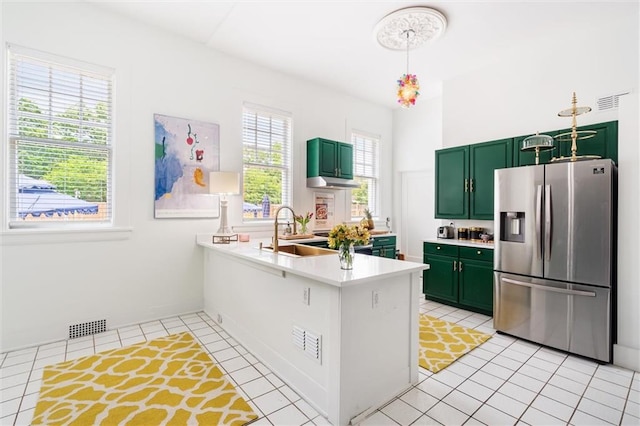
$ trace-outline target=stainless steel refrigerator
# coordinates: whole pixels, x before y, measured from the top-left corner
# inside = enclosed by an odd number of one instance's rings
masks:
[[[494,279],[494,328],[498,331],[552,347],[605,362],[612,362],[612,347],[615,337],[616,237],[617,169],[612,160],[603,159],[501,169],[495,171],[495,203],[494,224],[495,228]]]

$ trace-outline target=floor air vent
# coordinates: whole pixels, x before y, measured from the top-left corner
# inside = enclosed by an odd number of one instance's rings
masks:
[[[294,346],[304,351],[305,354],[319,363],[321,363],[321,336],[294,325],[292,332],[292,338]]]
[[[69,339],[72,339],[84,336],[89,335],[100,333],[106,331],[106,319],[89,322],[77,324],[69,326]]]

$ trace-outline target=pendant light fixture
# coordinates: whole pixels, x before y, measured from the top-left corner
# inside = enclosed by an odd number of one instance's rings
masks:
[[[414,105],[419,94],[420,85],[416,74],[411,74],[409,68],[409,50],[419,47],[440,37],[446,28],[447,21],[443,14],[434,9],[426,7],[410,7],[393,12],[381,19],[374,29],[374,36],[380,45],[391,50],[406,50],[406,72],[397,81],[397,102],[403,107],[408,108]]]
[[[416,35],[414,29],[409,29],[402,32],[406,35],[406,53],[407,57],[406,66],[407,72],[398,80],[397,97],[398,97],[397,102],[403,107],[408,108],[413,105],[414,105],[419,93],[420,86],[416,74],[409,74],[409,52],[410,38]]]

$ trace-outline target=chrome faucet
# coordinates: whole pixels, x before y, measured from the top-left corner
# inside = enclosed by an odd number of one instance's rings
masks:
[[[293,209],[288,206],[284,205],[275,210],[274,228],[273,245],[272,243],[273,249],[274,254],[279,251],[278,238],[278,217],[279,213],[282,209],[286,209],[290,210],[293,216],[293,234],[297,233],[295,217],[295,213]]]

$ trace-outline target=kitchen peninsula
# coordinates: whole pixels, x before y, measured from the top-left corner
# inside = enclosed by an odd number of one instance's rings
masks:
[[[418,323],[420,290],[420,274],[428,265],[359,254],[355,254],[353,270],[341,270],[337,254],[298,257],[259,249],[259,241],[211,244],[211,236],[198,236],[197,243],[204,248],[204,310],[214,320],[335,425],[355,423],[418,381]]]

